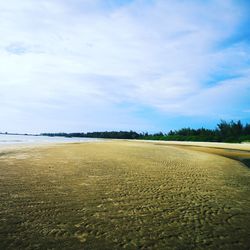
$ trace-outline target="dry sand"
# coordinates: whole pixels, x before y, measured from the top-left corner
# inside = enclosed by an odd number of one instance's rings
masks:
[[[0,152],[0,249],[163,249],[250,249],[250,170],[238,161],[214,154],[210,148],[200,150],[196,145],[191,148],[180,146],[155,143],[116,141],[94,143],[72,144],[42,147],[10,149]]]
[[[154,142],[156,141],[152,142],[156,145],[161,145],[174,146],[179,148],[186,149],[213,154],[219,155],[222,156],[239,161],[240,162],[246,166],[250,168],[250,143],[244,143],[240,144],[232,143],[222,143],[200,142]]]

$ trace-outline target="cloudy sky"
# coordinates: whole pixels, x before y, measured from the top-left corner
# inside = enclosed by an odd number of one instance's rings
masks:
[[[0,0],[0,131],[19,132],[86,131],[119,130],[132,129],[137,131],[164,132],[186,126],[197,127],[203,126],[213,128],[220,119],[250,121],[250,1],[235,0],[62,0]]]

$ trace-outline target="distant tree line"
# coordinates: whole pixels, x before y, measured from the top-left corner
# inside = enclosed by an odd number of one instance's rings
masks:
[[[250,124],[242,125],[241,121],[233,122],[235,121],[227,122],[222,120],[215,129],[208,129],[202,128],[196,129],[188,128],[184,128],[177,130],[172,131],[172,130],[168,133],[162,133],[162,132],[151,134],[147,133],[138,133],[134,131],[112,131],[98,132],[76,133],[46,133],[40,134],[46,136],[53,136],[76,137],[96,138],[119,139],[134,139],[155,140],[178,141],[196,141],[219,142],[235,142],[250,141]]]
[[[75,133],[44,133],[40,135],[49,136],[55,136],[72,137],[79,137],[94,138],[98,138],[117,139],[139,139],[140,134],[136,132],[132,131],[107,131],[103,132],[91,132],[83,133],[79,132]]]

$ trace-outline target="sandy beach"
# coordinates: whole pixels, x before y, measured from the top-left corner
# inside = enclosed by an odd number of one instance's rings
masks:
[[[7,249],[250,249],[250,169],[240,160],[249,158],[250,146],[241,144],[196,144],[188,145],[177,143],[126,141],[105,141],[101,142],[78,143],[22,147],[13,147],[0,150],[0,249]]]

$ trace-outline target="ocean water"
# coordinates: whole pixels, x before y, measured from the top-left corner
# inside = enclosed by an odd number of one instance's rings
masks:
[[[82,142],[87,142],[96,141],[100,139],[88,138],[74,138],[58,137],[38,136],[17,135],[10,135],[0,134],[0,146],[15,145],[35,144],[39,144],[56,143],[63,143]]]

